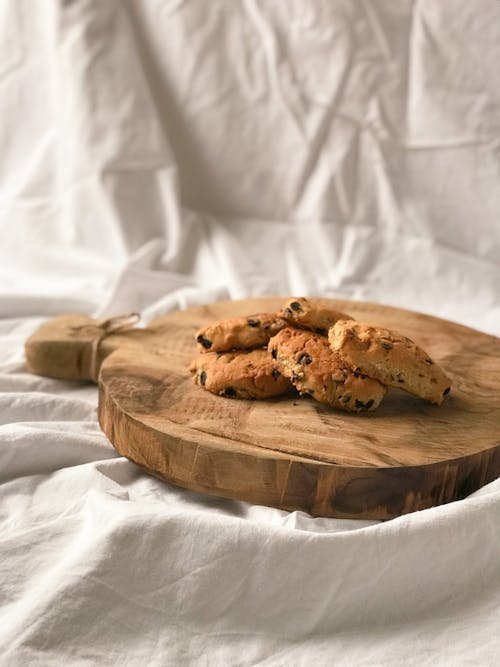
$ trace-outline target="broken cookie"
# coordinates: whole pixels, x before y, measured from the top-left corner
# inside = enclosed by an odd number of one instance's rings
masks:
[[[451,382],[439,365],[432,360],[429,355],[410,339],[394,331],[353,321],[339,321],[329,330],[329,340],[331,349],[342,357],[346,363],[359,371],[387,385],[401,388],[410,393],[439,405],[450,391]]]
[[[353,372],[340,356],[331,350],[326,337],[312,332],[289,327],[282,330],[270,340],[268,349],[271,357],[282,374],[290,378],[295,387],[303,394],[309,395],[316,400],[344,410],[358,412],[376,409],[387,391],[381,383],[358,372]]]

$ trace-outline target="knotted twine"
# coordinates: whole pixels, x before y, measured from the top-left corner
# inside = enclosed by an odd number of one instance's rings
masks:
[[[115,316],[102,320],[96,322],[95,326],[103,331],[92,342],[91,350],[90,371],[90,375],[93,381],[97,383],[100,368],[99,347],[104,338],[112,334],[125,331],[132,328],[140,319],[140,314],[136,312]]]

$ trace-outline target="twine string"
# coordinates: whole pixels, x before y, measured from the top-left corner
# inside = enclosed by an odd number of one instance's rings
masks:
[[[140,314],[135,312],[124,314],[97,321],[96,326],[102,330],[102,333],[93,340],[91,350],[90,374],[92,379],[97,383],[100,365],[99,361],[99,347],[102,340],[109,335],[115,333],[128,330],[140,321]]]

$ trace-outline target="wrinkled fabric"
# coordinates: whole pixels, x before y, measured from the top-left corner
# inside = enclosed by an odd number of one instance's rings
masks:
[[[24,368],[23,342],[46,318],[71,311],[101,317],[139,309],[144,322],[173,310],[220,299],[282,294],[338,296],[395,305],[440,316],[500,336],[500,79],[500,2],[353,0],[76,0],[2,1],[0,9],[0,654],[5,665],[349,665],[497,665],[500,648],[500,479],[463,500],[385,522],[325,519],[196,494],[154,479],[117,454],[97,425],[97,387],[31,376]]]

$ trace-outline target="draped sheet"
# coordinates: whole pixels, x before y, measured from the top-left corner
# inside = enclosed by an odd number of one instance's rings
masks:
[[[24,368],[23,342],[50,316],[74,311],[99,317],[139,309],[144,321],[179,308],[220,299],[265,295],[321,295],[374,301],[434,314],[500,336],[500,3],[494,1],[289,0],[73,0],[4,0],[0,5],[0,654],[5,665],[498,665],[500,614],[500,479],[458,502],[385,522],[325,519],[196,494],[154,479],[118,455],[98,427],[96,387],[31,376]]]

